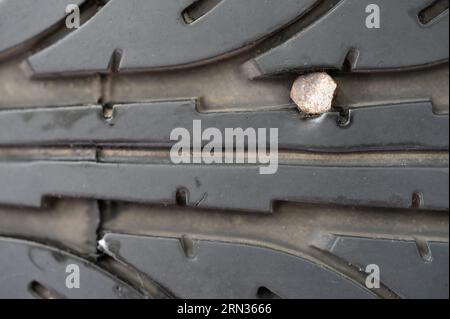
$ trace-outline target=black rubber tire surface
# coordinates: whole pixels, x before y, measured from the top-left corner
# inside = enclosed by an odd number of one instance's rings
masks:
[[[0,298],[330,298],[448,298],[448,252],[449,232],[448,209],[448,1],[315,1],[311,0],[257,1],[207,0],[195,1],[67,1],[81,5],[81,28],[68,31],[65,22],[65,1],[6,1],[0,4],[0,257],[0,270],[21,280],[0,282]],[[257,165],[174,165],[170,159],[170,132],[176,127],[199,119],[223,131],[229,126],[279,128],[279,173],[266,177],[257,175]],[[289,92],[296,77],[318,71],[327,71],[338,85],[332,111],[314,119],[297,111]],[[74,290],[64,286],[65,266],[76,263],[92,282]],[[367,6],[377,2],[382,20],[380,29],[366,29]],[[380,273],[380,285],[369,286],[374,267]]]

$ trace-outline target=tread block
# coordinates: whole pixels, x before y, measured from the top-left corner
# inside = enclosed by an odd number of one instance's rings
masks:
[[[70,73],[89,73],[143,69],[155,69],[170,68],[202,62],[244,47],[272,33],[291,22],[312,6],[317,0],[273,0],[269,1],[251,0],[223,0],[218,3],[197,20],[187,24],[182,13],[196,0],[131,0],[127,1],[111,0],[89,21],[79,29],[53,45],[31,57],[28,63],[34,75],[48,75]],[[116,70],[109,69],[118,51],[121,59],[116,60]]]
[[[83,162],[49,162],[0,163],[0,203],[40,207],[43,197],[48,196],[113,200],[171,205],[179,204],[177,191],[183,189],[187,195],[185,202],[187,206],[206,208],[272,212],[272,204],[275,200],[311,203],[323,203],[395,208],[413,208],[413,194],[421,193],[421,201],[419,209],[448,210],[449,176],[448,167],[436,168],[394,167],[322,167],[281,165],[275,175],[260,175],[258,165],[194,165],[93,163]]]
[[[449,263],[449,247],[448,243],[439,243],[435,242],[427,243],[430,255],[430,260],[425,260],[421,257],[416,243],[412,241],[403,241],[381,240],[352,237],[338,237],[330,252],[340,257],[363,269],[370,264],[375,264],[379,267],[381,275],[381,281],[402,297],[418,299],[429,298],[433,299],[437,298],[448,299],[449,293],[449,279],[448,275]]]
[[[122,262],[128,263],[160,282],[181,298],[257,298],[261,289],[269,292],[272,297],[292,298],[373,298],[376,293],[364,286],[366,265],[375,264],[379,267],[381,283],[387,291],[393,291],[391,298],[437,298],[448,299],[448,263],[449,247],[448,242],[439,242],[429,243],[435,259],[427,263],[422,260],[417,250],[416,243],[407,241],[337,236],[330,252],[341,258],[342,263],[351,268],[357,267],[362,277],[353,279],[351,271],[344,275],[334,268],[332,259],[326,259],[318,264],[309,260],[309,252],[303,253],[302,257],[273,249],[245,244],[231,243],[209,240],[183,239],[130,235],[112,232],[105,235],[102,240],[108,254]],[[189,245],[189,254],[186,254],[186,240]]]
[[[301,258],[269,249],[246,245],[242,245],[208,241],[193,241],[196,255],[194,259],[186,257],[179,240],[172,238],[160,238],[125,235],[112,233],[104,236],[105,246],[120,247],[120,251],[110,251],[111,255],[139,269],[172,291],[178,298],[223,298],[256,299],[261,292],[261,288],[266,288],[278,297],[287,298],[374,298],[372,294],[356,284],[327,269]]]
[[[0,238],[0,254],[2,258],[0,264],[0,270],[3,275],[0,280],[0,298],[13,299],[28,299],[32,298],[45,299],[61,298],[84,299],[119,299],[123,298],[138,299],[143,298],[138,292],[113,276],[97,267],[89,261],[81,259],[66,252],[31,242],[19,240]],[[75,265],[79,267],[80,279],[80,289],[69,289],[66,285],[66,277],[70,274],[65,271],[68,265]]]
[[[339,126],[340,114],[336,112],[327,113],[313,119],[303,119],[295,109],[275,111],[212,113],[197,112],[194,101],[187,101],[146,103],[113,106],[112,119],[106,121],[101,106],[58,107],[52,108],[0,111],[0,145],[37,145],[86,144],[137,143],[149,145],[172,145],[176,142],[170,140],[172,130],[178,127],[187,129],[193,137],[193,120],[201,120],[202,129],[215,127],[225,136],[225,128],[266,128],[267,133],[270,128],[278,128],[278,143],[280,149],[335,152],[415,150],[449,150],[449,124],[448,115],[439,115],[433,114],[431,102],[421,102],[351,109],[349,115],[351,124],[344,128]]]
[[[282,44],[258,56],[246,63],[246,69],[250,77],[269,75],[291,71],[306,70],[314,68],[343,69],[347,63],[351,70],[359,72],[365,71],[410,68],[423,66],[448,60],[449,54],[449,14],[447,10],[426,25],[420,23],[419,14],[432,2],[428,0],[381,0],[375,1],[369,0],[342,0],[324,16]],[[366,28],[366,20],[369,15],[366,11],[366,7],[373,4],[379,5],[380,13],[380,28]]]
[[[66,15],[65,9],[67,5],[72,4],[81,5],[85,0],[4,0],[0,2],[0,58],[7,55],[20,46],[40,36],[52,27],[59,21],[63,19]]]

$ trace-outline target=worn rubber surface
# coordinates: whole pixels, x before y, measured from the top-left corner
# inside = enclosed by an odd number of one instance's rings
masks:
[[[102,249],[109,255],[118,260],[128,260],[136,267],[170,288],[177,296],[204,296],[260,298],[262,292],[271,291],[270,297],[325,298],[329,297],[340,298],[350,297],[367,298],[448,298],[448,282],[447,278],[448,266],[448,215],[438,212],[397,209],[348,208],[341,206],[278,204],[276,214],[270,215],[241,214],[231,212],[225,216],[221,212],[179,208],[175,209],[121,203],[104,207],[104,235],[101,242]],[[370,264],[380,265],[381,283],[379,289],[367,289],[365,285],[366,276],[365,269]],[[145,258],[139,252],[144,251],[157,258]],[[204,277],[215,273],[206,281]],[[309,287],[309,291],[304,291],[304,285]],[[323,284],[329,289],[319,289]],[[332,286],[326,278],[332,279]],[[161,268],[168,269],[162,273]]]
[[[0,57],[4,57],[13,53],[26,45],[31,43],[37,38],[41,37],[65,17],[65,9],[67,5],[72,4],[81,5],[85,0],[66,0],[62,1],[58,0],[20,0],[18,1],[4,0],[0,2]],[[21,22],[20,27],[16,26],[19,18]]]
[[[257,57],[249,63],[248,67],[254,76],[274,74],[289,70],[296,70],[314,68],[320,68],[343,69],[348,62],[351,71],[362,71],[405,68],[425,65],[435,62],[447,60],[449,53],[448,38],[449,20],[448,9],[434,19],[426,24],[422,23],[419,18],[420,12],[428,6],[432,1],[420,0],[377,1],[376,5],[380,8],[380,15],[384,18],[379,28],[371,28],[363,27],[367,16],[366,7],[374,2],[366,0],[342,0],[325,15],[284,43]],[[317,45],[317,39],[322,39],[327,46],[327,50]]]
[[[200,62],[205,59],[211,59],[241,48],[276,31],[306,11],[316,1],[312,0],[286,0],[270,1],[248,0],[244,2],[237,0],[225,0],[220,2],[199,19],[190,23],[183,20],[182,12],[195,0],[133,0],[126,2],[119,0],[111,0],[82,28],[54,46],[30,58],[29,64],[34,74],[82,73],[107,72],[114,52],[120,52],[117,69],[152,69],[167,68]],[[158,31],[149,33],[148,29]],[[79,50],[83,51],[82,55],[78,54]],[[253,18],[247,19],[250,14]]]
[[[275,175],[260,175],[260,169],[256,166],[182,165],[105,163],[40,161],[35,163],[0,163],[1,185],[0,203],[39,207],[46,196],[60,196],[170,204],[176,204],[180,192],[186,193],[185,205],[198,207],[270,212],[274,201],[317,202],[380,207],[407,208],[417,206],[422,209],[448,210],[448,168],[356,167],[324,167],[283,165]],[[263,189],[251,188],[254,183],[267,186]],[[420,194],[420,203],[414,203],[414,194]],[[296,187],[300,179],[308,187]]]
[[[221,0],[210,6],[198,17],[189,17],[188,8],[196,1],[136,0],[125,2],[118,0],[111,0],[80,29],[42,52],[30,58],[28,64],[35,75],[51,75],[65,73],[90,73],[111,71],[111,61],[118,57],[117,70],[158,69],[178,67],[212,59],[242,48],[276,32],[297,19],[319,2],[312,0],[252,1]],[[370,1],[343,0],[338,2],[327,14],[280,46],[257,58],[249,66],[250,71],[263,75],[277,73],[287,70],[324,67],[329,68],[341,68],[350,51],[354,50],[350,63],[352,70],[394,69],[415,67],[448,60],[448,11],[424,25],[420,20],[419,14],[431,1],[424,0],[379,1],[378,5],[382,8],[383,28],[372,30],[364,27],[366,8]],[[32,36],[28,33],[17,40],[15,34],[3,36],[7,41],[14,43]],[[33,21],[40,21],[40,13],[23,11],[24,16]],[[12,10],[15,2],[10,1],[3,4],[5,12]],[[324,50],[317,46],[318,37],[327,46]],[[42,23],[40,27],[45,30],[50,22]],[[406,56],[402,54],[405,50],[410,53]],[[215,2],[210,0],[201,0],[200,2]],[[148,29],[160,31],[148,33]],[[50,9],[57,11],[58,7]],[[252,19],[247,19],[251,13]]]
[[[203,128],[216,127],[224,137],[227,129],[233,127],[245,128],[255,127],[265,129],[267,133],[272,128],[278,128],[278,144],[280,149],[322,152],[351,152],[416,150],[429,151],[444,151],[449,149],[448,139],[449,120],[447,115],[437,115],[433,113],[432,104],[428,102],[421,102],[352,109],[348,111],[348,124],[344,127],[339,124],[342,117],[339,112],[330,112],[313,119],[301,119],[301,115],[293,108],[277,111],[225,113],[201,113],[196,110],[195,101],[177,101],[140,104],[113,105],[111,118],[103,117],[103,106],[36,108],[24,110],[0,111],[0,145],[98,145],[124,143],[128,145],[143,144],[158,146],[176,144],[171,138],[171,132],[174,127],[186,127],[192,137],[194,134],[193,121],[200,121]],[[237,135],[235,144],[246,145],[246,139]]]
[[[449,130],[448,0],[329,0],[181,0],[114,0],[104,1],[0,0],[0,271],[0,298],[444,298],[448,298],[449,188]],[[170,156],[173,129],[182,128],[194,139],[200,128],[214,128],[217,135],[226,136],[228,128],[278,130],[278,171],[272,175],[259,174],[269,163],[252,163],[248,136],[235,138],[236,147],[219,146],[210,153],[224,162],[212,165],[201,162],[201,148],[209,145],[204,138],[188,156],[192,163],[175,164]],[[327,69],[338,85],[332,111],[313,118],[299,112],[288,96],[293,83],[301,73]],[[81,27],[72,31],[65,28],[66,4],[81,4]],[[80,266],[81,288],[69,289],[65,284],[68,264]],[[380,8],[380,28],[366,28],[367,6],[375,4]],[[378,266],[381,280],[378,289],[366,286],[366,266]],[[273,141],[270,135],[259,145],[269,150]],[[225,162],[230,153],[238,164]]]
[[[187,255],[177,238],[169,238],[139,237],[112,233],[103,237],[105,248],[112,247],[106,253],[123,261],[127,261],[161,283],[182,298],[200,298],[206,296],[214,298],[256,298],[264,286],[281,298],[372,298],[377,296],[352,280],[320,266],[306,261],[302,258],[261,247],[208,241],[194,241]],[[439,280],[448,272],[449,243],[429,243],[430,261],[425,260],[419,255],[416,242],[410,241],[391,241],[361,238],[336,237],[329,253],[350,263],[348,264],[363,270],[372,260],[385,270],[383,277],[383,289],[393,297],[424,298],[437,298],[448,297],[448,282]],[[416,281],[409,279],[417,275]],[[155,258],[142,258],[149,255]],[[116,252],[113,247],[120,247]]]
[[[115,299],[124,298],[142,298],[137,291],[97,267],[88,261],[80,259],[64,252],[44,246],[23,241],[0,238],[0,253],[2,257],[0,268],[2,273],[0,298],[17,298],[21,299],[36,298],[79,298]],[[67,265],[77,265],[84,275],[80,286],[84,289],[68,289],[65,285],[65,280],[63,280]]]

